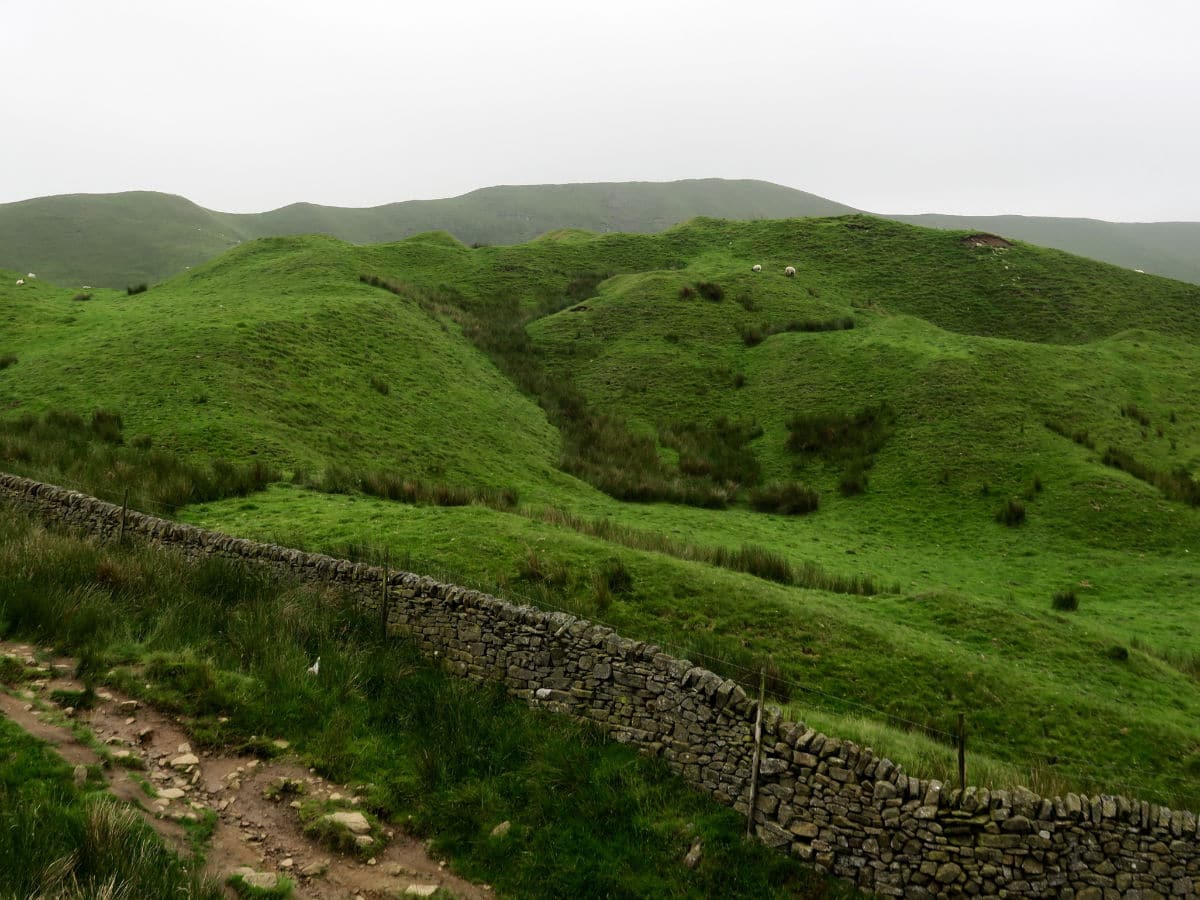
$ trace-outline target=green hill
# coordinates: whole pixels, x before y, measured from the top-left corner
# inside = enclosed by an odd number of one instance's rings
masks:
[[[708,179],[665,183],[576,184],[485,188],[451,199],[401,202],[370,208],[340,208],[301,203],[258,214],[235,214],[210,211],[179,197],[148,192],[101,195],[63,195],[0,205],[0,267],[33,272],[64,284],[116,287],[163,280],[213,257],[241,241],[257,237],[320,233],[361,244],[394,241],[426,231],[445,230],[467,243],[511,244],[530,240],[550,230],[569,227],[601,232],[654,232],[699,215],[744,219],[843,214],[852,209],[807,193],[763,182]]]
[[[388,552],[395,563],[589,615],[750,680],[763,667],[792,713],[941,776],[951,751],[937,740],[962,710],[971,722],[973,780],[1120,791],[1195,807],[1199,576],[1191,555],[1200,524],[1195,485],[1200,469],[1200,288],[1021,243],[1004,244],[857,215],[740,223],[700,218],[655,235],[554,232],[528,244],[470,248],[442,232],[366,247],[321,237],[256,239],[140,295],[95,290],[87,301],[50,284],[1,281],[0,402],[7,411],[2,466],[38,474],[18,435],[17,417],[56,408],[120,410],[126,435],[194,458],[263,459],[299,475],[258,495],[188,507],[188,519],[238,533],[327,548]],[[521,502],[449,506],[384,499],[402,479],[515,491]],[[800,516],[758,511],[804,489],[817,493],[817,509]],[[90,488],[118,493],[123,472],[115,464]],[[1079,609],[1054,608],[1051,597],[1071,593]]]
[[[319,233],[362,244],[399,240],[421,232],[445,230],[467,244],[511,244],[529,241],[551,230],[578,229],[596,232],[658,232],[699,215],[738,220],[844,215],[855,209],[808,193],[761,181],[707,179],[662,183],[644,182],[490,187],[449,199],[404,202],[359,209],[299,203],[264,213],[236,214],[209,211],[183,198],[149,192],[47,197],[0,205],[0,266],[23,272],[32,271],[63,284],[120,287],[165,279],[215,256],[242,241],[265,236]],[[935,215],[890,215],[895,220],[939,228],[984,231],[1190,282],[1200,283],[1200,223],[1113,223],[1094,220],[1015,216],[968,217]]]
[[[1090,219],[1009,215],[993,216],[960,216],[937,214],[920,215],[893,215],[888,218],[916,225],[956,230],[984,231],[1108,262],[1119,266],[1200,284],[1200,222],[1119,223]]]

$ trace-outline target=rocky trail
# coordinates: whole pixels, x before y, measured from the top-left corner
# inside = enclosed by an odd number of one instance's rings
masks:
[[[194,748],[176,720],[141,702],[105,688],[97,688],[92,708],[78,710],[64,704],[85,685],[74,677],[75,659],[44,654],[28,644],[0,642],[0,656],[13,657],[25,667],[29,678],[13,686],[0,686],[0,713],[37,738],[50,744],[74,769],[80,783],[99,772],[112,795],[137,807],[150,825],[183,855],[191,855],[194,839],[201,840],[207,873],[223,884],[234,873],[256,887],[271,888],[284,876],[294,884],[292,896],[317,900],[391,898],[413,896],[492,898],[491,887],[464,881],[428,855],[425,844],[392,825],[378,823],[357,809],[361,799],[347,786],[330,783],[299,763],[284,741],[273,742],[280,755],[269,759],[209,752]],[[299,809],[306,804],[319,810],[321,830],[339,845],[359,852],[342,852],[305,834]]]

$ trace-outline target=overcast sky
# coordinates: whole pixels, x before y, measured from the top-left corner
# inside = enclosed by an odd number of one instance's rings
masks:
[[[489,185],[720,177],[765,179],[872,211],[1085,216],[1127,221],[1200,220],[1200,4],[1192,0],[952,0],[834,0],[686,2],[453,2],[261,0],[0,0],[0,115],[0,203],[48,194],[146,189],[175,193],[222,211],[259,211],[301,200],[348,207],[453,195]]]

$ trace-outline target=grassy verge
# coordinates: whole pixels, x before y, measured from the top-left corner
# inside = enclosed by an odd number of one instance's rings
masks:
[[[364,808],[382,819],[401,820],[452,859],[463,876],[492,883],[503,894],[525,896],[839,896],[847,889],[818,878],[796,863],[744,839],[742,819],[687,788],[662,765],[602,738],[595,730],[509,702],[500,689],[468,684],[429,667],[404,642],[380,640],[375,623],[365,621],[340,597],[274,580],[263,573],[212,561],[196,566],[157,551],[102,547],[83,539],[48,532],[13,514],[0,523],[0,634],[56,644],[79,655],[83,672],[107,680],[181,716],[199,743],[236,744],[263,733],[283,737],[330,779],[366,785]],[[681,861],[696,838],[703,839],[704,857],[694,870]],[[492,837],[492,828],[504,821],[512,823],[504,837]],[[319,678],[305,672],[318,654],[322,660]]]
[[[155,897],[184,896],[217,900],[224,895],[216,885],[202,879],[193,866],[182,861],[166,847],[135,811],[117,804],[101,790],[75,787],[71,769],[54,752],[7,720],[0,717],[0,861],[0,897]]]

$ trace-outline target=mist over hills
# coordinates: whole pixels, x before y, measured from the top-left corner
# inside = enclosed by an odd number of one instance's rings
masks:
[[[298,203],[263,213],[239,214],[208,210],[183,197],[154,192],[60,195],[0,205],[0,267],[34,272],[57,283],[116,287],[162,280],[250,239],[317,232],[360,244],[391,242],[431,230],[445,230],[467,244],[516,244],[556,229],[575,228],[598,232],[653,233],[698,216],[737,220],[835,216],[859,211],[823,197],[763,181],[704,179],[663,183],[643,182],[489,187],[448,199],[406,201],[368,208],[344,208]],[[1013,216],[972,217],[931,214],[886,216],[895,220],[939,228],[982,230],[1185,281],[1200,283],[1200,223],[1111,223],[1098,220]]]

